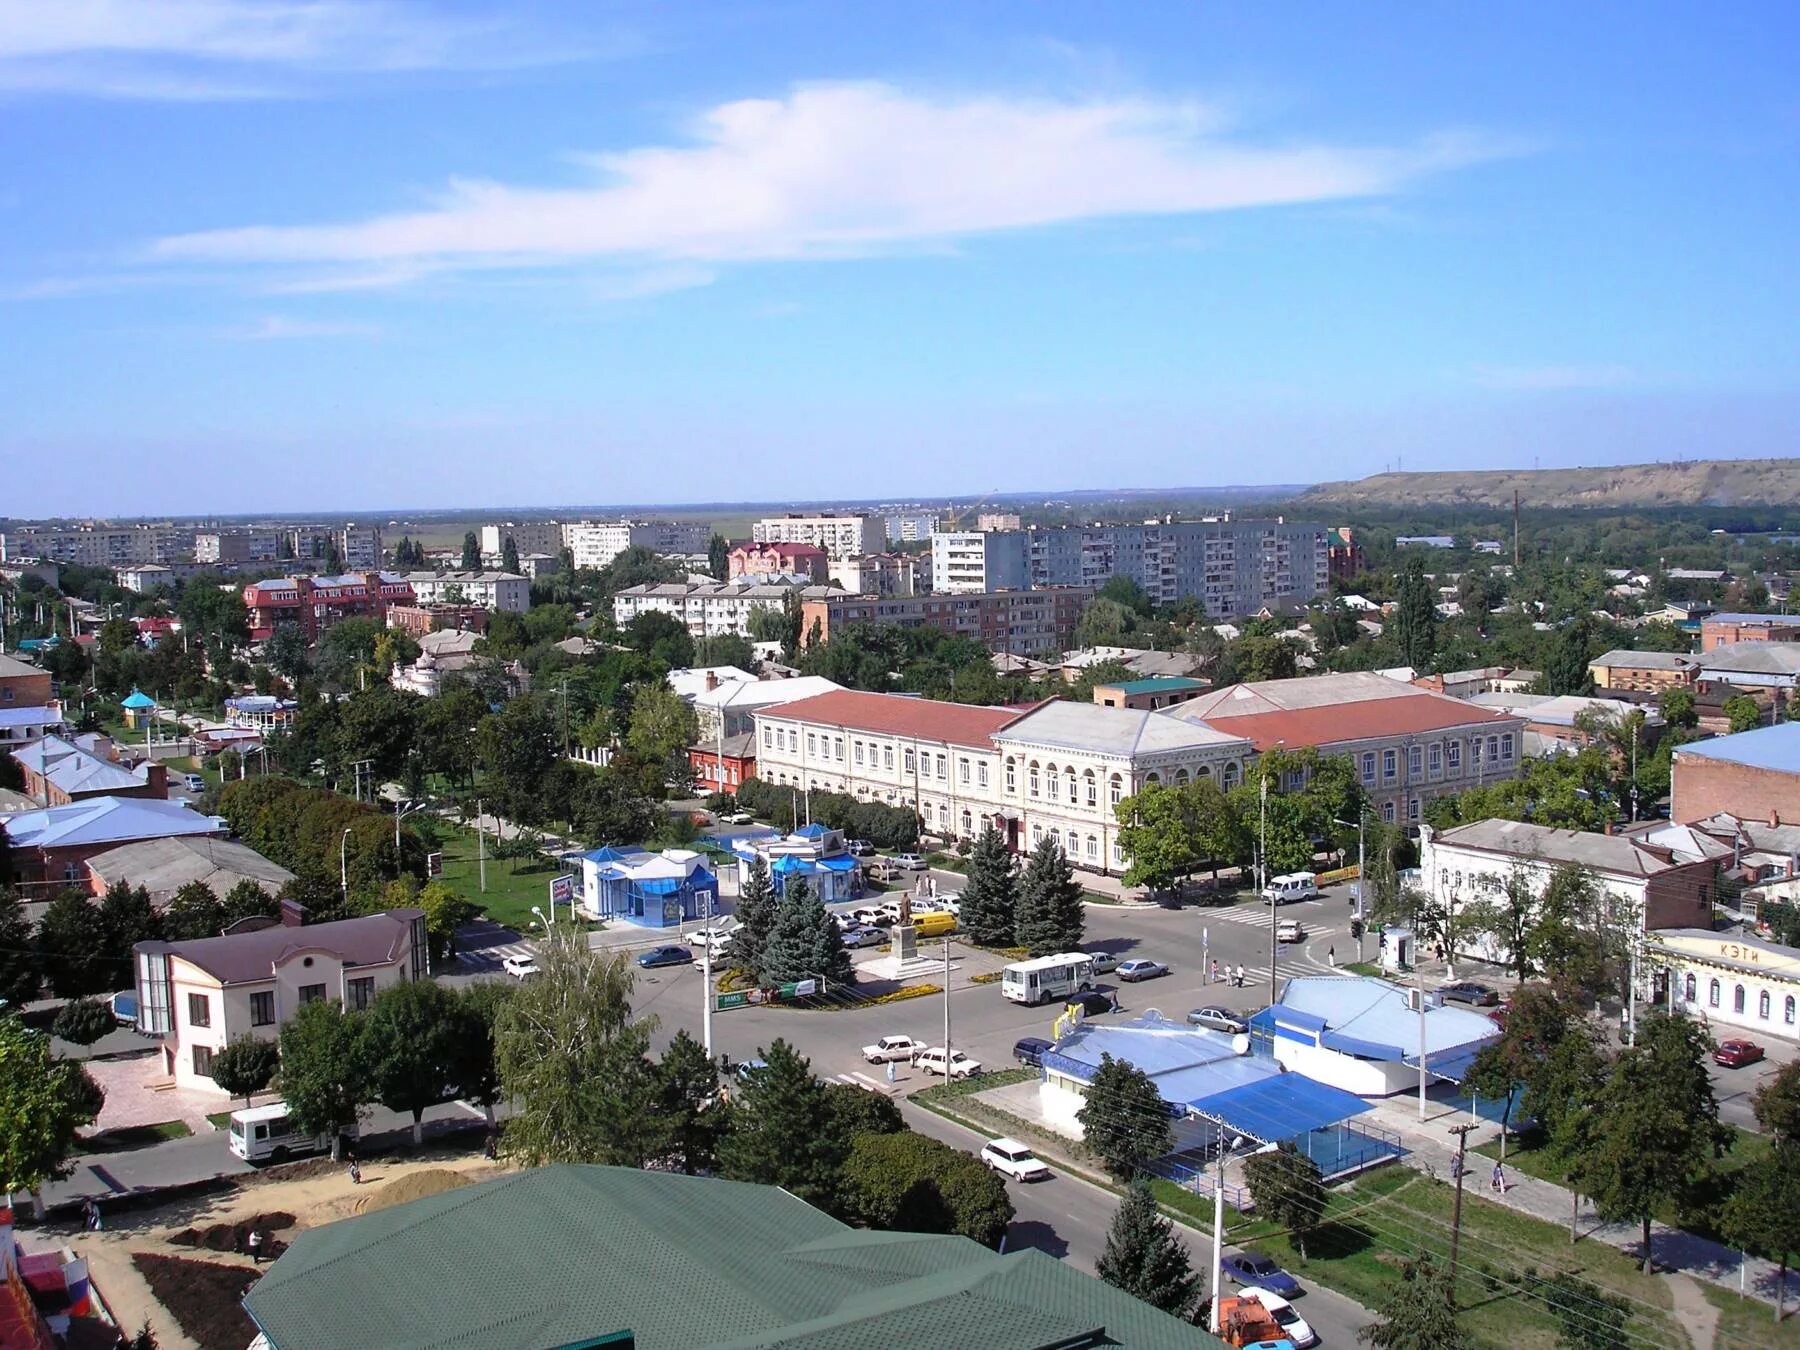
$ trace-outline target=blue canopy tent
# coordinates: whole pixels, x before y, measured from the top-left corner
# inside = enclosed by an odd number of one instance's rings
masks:
[[[1266,1144],[1289,1143],[1316,1163],[1325,1178],[1360,1169],[1399,1155],[1403,1151],[1396,1138],[1386,1132],[1350,1128],[1344,1123],[1372,1108],[1356,1095],[1290,1071],[1243,1084],[1189,1102],[1191,1114],[1210,1121],[1223,1130]]]
[[[859,892],[859,868],[856,859],[847,855],[810,859],[787,855],[776,858],[770,869],[772,882],[778,895],[785,895],[789,879],[797,876],[805,879],[814,892],[827,904],[854,899]]]

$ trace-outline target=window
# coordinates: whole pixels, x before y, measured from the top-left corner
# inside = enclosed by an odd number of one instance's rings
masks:
[[[845,746],[843,736],[834,737],[834,757],[836,761],[841,762],[845,761]]]
[[[274,992],[259,992],[250,994],[251,1025],[256,1026],[269,1026],[275,1024]]]
[[[1386,823],[1394,823],[1396,814],[1395,805],[1392,801],[1384,801],[1381,807],[1381,818]]]
[[[1004,762],[1004,790],[1010,796],[1016,792],[1016,767],[1012,758],[1008,757]]]
[[[903,771],[909,774],[915,772],[915,753],[912,748],[908,748],[904,751],[903,760]]]
[[[1039,767],[1034,761],[1029,768],[1029,795],[1033,798],[1039,797],[1040,790]]]
[[[373,977],[362,977],[349,980],[347,986],[347,1002],[350,1009],[364,1011],[368,1009],[373,1000],[375,982]]]
[[[1099,854],[1099,842],[1097,837],[1089,834],[1086,838],[1086,857],[1091,861],[1097,861]]]
[[[1719,980],[1715,978],[1709,981],[1709,995],[1708,1002],[1710,1007],[1717,1008],[1720,1004],[1721,985]]]
[[[193,1072],[199,1076],[211,1077],[213,1064],[214,1052],[212,1047],[197,1045],[192,1048]]]
[[[774,730],[769,727],[763,727],[762,745],[766,748],[772,748],[773,744]]]
[[[1068,830],[1066,837],[1066,849],[1068,856],[1072,859],[1078,855],[1079,849],[1079,839],[1076,831]]]
[[[1225,766],[1222,776],[1223,788],[1228,789],[1236,786],[1240,777],[1240,765],[1235,761],[1230,761]]]
[[[1372,783],[1375,779],[1375,769],[1376,759],[1373,751],[1364,753],[1361,757],[1361,778],[1366,783]]]
[[[1513,737],[1509,734],[1500,738],[1501,756],[1502,762],[1511,762],[1514,757],[1514,744]]]
[[[940,780],[947,780],[947,756],[939,753],[935,758],[935,776]]]
[[[1445,748],[1447,768],[1450,774],[1459,774],[1461,770],[1462,748],[1460,741],[1450,741]]]
[[[1490,735],[1487,739],[1487,762],[1491,764],[1497,761],[1499,757],[1499,737]]]
[[[1471,770],[1479,774],[1482,764],[1482,739],[1478,735],[1470,740],[1470,764]]]
[[[1109,805],[1116,807],[1122,799],[1122,780],[1120,775],[1115,773],[1109,779]]]
[[[989,766],[985,760],[977,763],[977,787],[984,789],[989,786]]]
[[[1122,846],[1115,840],[1112,846],[1112,860],[1114,866],[1123,866],[1125,863],[1125,858]]]
[[[965,808],[961,814],[961,833],[965,836],[973,835],[973,820],[971,812]]]
[[[1772,1002],[1770,993],[1765,989],[1759,993],[1758,1004],[1758,1018],[1767,1021],[1771,1014],[1771,1008]]]
[[[326,993],[326,985],[322,984],[303,985],[299,987],[299,1001],[302,1006],[315,1002],[324,1000]]]
[[[1432,776],[1438,776],[1442,770],[1442,745],[1434,742],[1429,748],[1429,771]]]
[[[1078,790],[1077,779],[1072,768],[1065,773],[1065,778],[1067,801],[1072,805],[1078,804]]]
[[[1746,992],[1743,984],[1737,984],[1734,989],[1733,1012],[1740,1015],[1746,1011]]]
[[[808,755],[815,755],[817,751],[816,737],[816,733],[808,732],[806,736],[806,747]]]
[[[1420,818],[1421,812],[1421,800],[1418,796],[1409,797],[1407,814],[1409,821],[1417,822]]]
[[[894,764],[893,747],[890,745],[883,745],[882,750],[883,769],[892,771]]]
[[[1384,781],[1392,781],[1397,775],[1397,768],[1398,760],[1397,751],[1393,749],[1387,749],[1382,752],[1382,774]]]
[[[1086,805],[1095,808],[1098,804],[1098,789],[1097,778],[1091,770],[1084,774],[1085,795]]]
[[[864,744],[859,740],[853,743],[854,764],[859,767],[863,766],[864,762]]]
[[[1174,785],[1178,787],[1187,785],[1190,780],[1188,771],[1185,767],[1181,767],[1176,770],[1174,777]]]
[[[210,1006],[210,998],[207,994],[189,993],[187,997],[189,1026],[211,1027]]]
[[[1784,1006],[1784,1022],[1788,1025],[1794,1025],[1796,1018],[1796,998],[1792,995],[1785,997]]]
[[[1685,1002],[1691,1003],[1695,1001],[1697,996],[1697,984],[1695,975],[1690,972],[1685,975],[1683,997]]]
[[[1422,747],[1415,745],[1408,748],[1408,773],[1410,778],[1416,778],[1422,774],[1423,751]]]
[[[959,757],[958,768],[959,782],[966,787],[971,782],[971,763],[967,757]]]

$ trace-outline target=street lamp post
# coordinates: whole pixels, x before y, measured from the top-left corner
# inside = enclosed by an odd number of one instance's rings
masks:
[[[351,828],[345,828],[342,833],[340,844],[340,878],[342,896],[346,907],[348,903],[347,872],[347,843],[351,833]]]
[[[413,814],[425,809],[430,803],[421,802],[408,807],[401,803],[396,803],[395,826],[395,845],[397,874],[403,871],[400,858],[401,840],[401,821],[406,815]]]
[[[1360,965],[1364,959],[1364,936],[1366,931],[1365,910],[1366,883],[1365,840],[1364,828],[1367,812],[1365,805],[1359,812],[1359,818],[1356,824],[1358,839],[1358,875],[1356,885],[1355,917],[1357,921],[1357,960]],[[1334,817],[1334,823],[1347,826],[1351,823]]]

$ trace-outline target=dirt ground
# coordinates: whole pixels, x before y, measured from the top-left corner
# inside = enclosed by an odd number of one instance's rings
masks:
[[[107,1217],[108,1229],[99,1233],[77,1232],[63,1239],[89,1261],[93,1282],[121,1326],[133,1331],[148,1319],[163,1350],[199,1350],[170,1311],[158,1303],[131,1258],[139,1253],[188,1258],[253,1268],[250,1257],[231,1252],[214,1252],[172,1242],[170,1237],[187,1229],[241,1223],[258,1215],[281,1213],[299,1218],[278,1236],[289,1241],[302,1231],[380,1207],[386,1199],[410,1199],[446,1188],[451,1179],[420,1174],[445,1171],[471,1182],[491,1179],[511,1169],[478,1156],[427,1152],[417,1158],[376,1159],[363,1163],[361,1186],[353,1185],[344,1167],[322,1159],[254,1175],[236,1190]]]

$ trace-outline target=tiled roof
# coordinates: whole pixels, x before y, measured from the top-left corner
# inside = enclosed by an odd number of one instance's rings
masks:
[[[188,961],[226,985],[269,980],[276,966],[290,956],[308,950],[323,950],[340,958],[346,966],[359,967],[393,962],[409,946],[413,921],[423,917],[422,909],[397,908],[373,914],[321,924],[292,927],[280,924],[253,931],[176,943],[148,942],[136,944],[135,951],[165,953]]]
[[[993,735],[1022,716],[1019,709],[986,707],[860,691],[839,690],[785,704],[765,715],[853,730],[927,740],[937,740],[987,749],[991,748]]]
[[[66,805],[20,813],[0,823],[8,842],[15,847],[52,848],[167,837],[179,835],[224,833],[224,820],[195,813],[181,803],[122,797],[98,797]]]
[[[1283,711],[1263,711],[1235,717],[1218,713],[1203,718],[1189,712],[1196,704],[1192,701],[1162,711],[1156,715],[1201,721],[1218,731],[1250,740],[1260,752],[1273,748],[1278,742],[1289,748],[1325,746],[1356,741],[1397,737],[1470,726],[1498,728],[1513,721],[1510,715],[1488,710],[1467,702],[1419,691],[1423,696],[1376,699]]]

